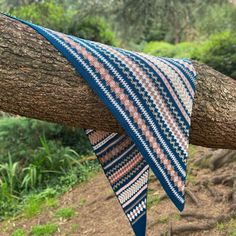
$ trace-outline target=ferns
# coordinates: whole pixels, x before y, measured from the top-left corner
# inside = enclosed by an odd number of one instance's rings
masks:
[[[0,207],[0,218],[10,215],[19,209],[21,203],[26,196],[33,193],[38,193],[46,190],[51,187],[58,193],[65,192],[69,188],[78,182],[87,180],[88,176],[96,170],[98,166],[96,162],[85,163],[81,164],[79,160],[84,156],[79,154],[75,150],[68,146],[63,145],[63,137],[65,133],[69,143],[69,136],[61,126],[48,123],[24,118],[0,118]],[[73,137],[72,132],[70,134],[73,141],[77,135]],[[78,146],[83,146],[78,138]],[[82,139],[82,143],[84,143],[84,136],[80,136]],[[84,153],[90,153],[90,150]]]

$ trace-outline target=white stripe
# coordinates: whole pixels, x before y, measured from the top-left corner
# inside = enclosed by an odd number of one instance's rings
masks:
[[[125,121],[126,121],[130,128],[140,141],[146,151],[149,155],[152,160],[155,164],[170,190],[172,191],[175,196],[182,204],[184,203],[184,199],[182,197],[174,188],[168,177],[157,161],[155,157],[150,149],[136,129],[132,122],[129,118],[125,113],[120,105],[119,105],[111,94],[104,85],[101,84],[98,77],[97,76],[87,64],[79,57],[77,53],[76,53],[65,43],[60,39],[42,28],[42,30],[43,30],[51,36],[57,41],[65,48],[66,48],[71,55],[78,61],[79,61],[87,71],[93,78],[94,80],[100,88],[106,95],[106,96],[117,110],[123,117]]]
[[[187,151],[177,142],[181,142],[186,143],[187,139],[186,140],[185,136],[180,129],[176,121],[173,128],[170,128],[169,124],[166,122],[163,116],[163,114],[160,110],[155,101],[153,97],[149,92],[147,89],[139,80],[146,80],[146,78],[144,77],[140,77],[140,75],[135,72],[125,65],[120,59],[120,58],[113,53],[112,56],[116,58],[117,61],[124,66],[130,70],[130,71],[137,79],[136,83],[139,83],[149,96],[152,102],[152,106],[153,104],[161,117],[162,121],[167,127],[169,130],[169,132],[172,137],[175,141],[176,145],[176,147],[179,147],[187,156]],[[100,45],[101,46],[100,50],[104,51],[105,54],[108,50],[110,55],[111,55],[111,53],[115,51],[115,53],[120,54],[122,55],[120,56],[124,56],[123,54],[118,51],[116,51],[105,45],[104,45],[97,43],[92,43],[95,47],[99,47],[96,45]],[[175,129],[177,131],[180,136],[180,138],[177,138],[174,133]],[[131,63],[134,63],[139,64],[136,60],[138,59],[132,59],[136,61]],[[175,122],[175,117],[173,114],[172,116],[173,122],[174,120]],[[177,119],[181,119],[179,115],[179,114],[176,115],[179,117],[176,117]],[[121,51],[126,55],[127,54],[125,51]],[[140,57],[140,56],[135,54],[139,59]],[[164,100],[161,95],[159,97]],[[144,96],[144,100],[147,100],[146,96],[145,98]],[[146,61],[143,57],[142,60],[144,60]],[[133,61],[129,58],[128,56],[129,60]],[[150,108],[152,110],[153,110],[151,106]],[[156,116],[157,117],[158,116],[154,114],[154,116]],[[171,111],[168,112],[171,114]],[[104,49],[105,47],[106,49],[106,50]],[[146,73],[145,70],[144,73]],[[151,88],[154,89],[154,88],[155,87]],[[157,92],[155,91],[154,91],[155,93]],[[183,156],[182,159],[184,159]],[[163,131],[166,132],[168,131]]]
[[[97,155],[100,155],[104,152],[109,148],[119,142],[123,137],[124,136],[121,136],[117,139],[116,139],[111,143],[104,148],[99,152],[97,152]]]
[[[118,195],[124,190],[127,188],[141,176],[145,171],[149,169],[149,167],[147,164],[140,173],[139,171],[139,174],[134,177],[131,181],[128,182],[130,183],[128,183],[117,191],[116,194]]]
[[[123,155],[121,155],[113,161],[104,167],[104,171],[105,170],[108,168],[123,157],[125,155],[133,148],[135,147],[135,144],[133,144],[133,145],[129,147],[129,148],[125,150],[126,151],[121,154]]]
[[[140,101],[129,86],[115,68],[114,69],[107,60],[96,51],[84,43],[79,41],[79,43],[83,45],[85,47],[90,49],[95,54],[110,68],[120,81],[123,85],[128,90],[129,94],[130,95],[131,95],[133,99],[138,105],[143,114],[149,122],[150,126],[152,127],[154,132],[159,139],[165,149],[175,164],[177,168],[184,178],[186,176],[186,172],[185,171],[181,166],[179,162],[176,158],[174,154],[173,154],[168,146],[165,142],[163,138],[159,132],[153,120],[146,111],[144,107],[142,105]],[[74,40],[77,41],[78,43],[78,40]]]
[[[103,140],[98,143],[97,145],[93,146],[94,150],[96,150],[101,147],[108,142],[114,137],[118,134],[115,133],[113,133],[111,134]]]

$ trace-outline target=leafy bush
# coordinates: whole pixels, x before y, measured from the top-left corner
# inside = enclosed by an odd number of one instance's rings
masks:
[[[174,57],[176,53],[176,51],[175,46],[169,43],[160,41],[154,41],[147,43],[144,47],[143,52],[146,53],[156,56],[165,57]]]
[[[116,40],[115,35],[111,28],[108,24],[104,18],[96,16],[97,17],[88,17],[82,20],[75,19],[69,30],[70,34],[86,39],[95,41],[111,45],[116,45]]]
[[[53,0],[49,0],[51,1],[44,1],[37,3],[32,3],[28,5],[24,5],[19,7],[14,8],[11,12],[11,14],[22,19],[33,22],[33,23],[41,25],[58,31],[62,31],[66,33],[68,33],[68,28],[74,16],[75,12],[74,10],[65,10],[63,6],[57,3]]]
[[[195,59],[197,58],[199,53],[199,49],[201,44],[193,42],[182,42],[176,45],[175,46],[175,53],[174,57],[177,58],[188,58]]]
[[[40,137],[44,136],[46,140],[55,142],[59,145],[64,146],[68,146],[72,149],[76,151],[80,155],[87,155],[92,153],[91,146],[86,135],[82,129],[75,129],[61,125],[40,121],[33,119],[22,118],[14,117],[6,117],[1,119],[0,120],[0,161],[4,162],[8,160],[8,151],[10,150],[13,161],[27,161],[31,156],[35,154],[36,149],[41,146],[41,142]]]
[[[236,79],[236,32],[224,32],[222,33],[213,35],[206,41],[200,43],[198,42],[183,42],[175,45],[164,42],[150,42],[145,45],[143,51],[146,53],[151,54],[157,56],[167,57],[182,58],[186,58],[195,59],[201,61],[219,71],[224,74]]]
[[[198,56],[201,61],[205,63],[224,74],[236,79],[236,33],[234,32],[225,32],[211,36],[209,40],[203,45],[200,51],[200,55]]]
[[[58,4],[55,0],[48,1],[44,1],[14,8],[11,12],[11,14],[17,17],[51,29],[70,34],[86,39],[92,40],[111,45],[115,45],[116,43],[115,35],[111,28],[104,18],[98,16],[88,17],[81,20],[79,17],[76,17],[77,11],[70,8],[65,9],[65,8],[62,4]]]
[[[176,45],[165,42],[159,41],[161,42],[155,41],[147,43],[144,47],[143,52],[153,55],[162,57],[166,57],[173,58],[173,57],[178,58],[192,58],[192,59],[196,58],[196,55],[198,55],[199,46],[200,45],[194,42],[184,42],[177,44]]]

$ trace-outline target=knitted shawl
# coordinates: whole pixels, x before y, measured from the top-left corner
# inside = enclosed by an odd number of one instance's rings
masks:
[[[186,161],[188,157],[189,127],[196,82],[196,73],[191,62],[186,59],[175,59],[151,56],[114,47],[64,34],[21,20],[14,18],[31,27],[48,40],[74,67],[103,102],[124,129],[126,134],[122,134],[87,129],[86,132],[96,155],[124,212],[128,219],[136,236],[144,236],[146,231],[147,195],[149,171],[151,169],[173,203],[181,212],[184,208],[185,198]]]

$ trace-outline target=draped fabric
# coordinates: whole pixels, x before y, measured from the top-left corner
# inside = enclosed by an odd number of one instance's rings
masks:
[[[146,210],[149,169],[150,167],[171,200],[180,211],[184,209],[185,198],[184,193],[186,174],[186,163],[188,151],[190,120],[195,90],[196,78],[196,73],[191,62],[187,59],[175,59],[151,56],[118,48],[60,33],[20,20],[45,37],[75,68],[104,103],[127,133],[123,135],[114,133],[87,129],[86,131],[95,153],[110,183],[112,188],[132,227],[136,236],[144,236],[146,229]]]

